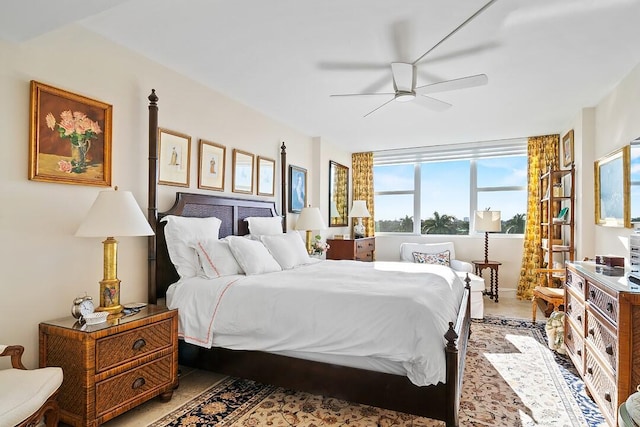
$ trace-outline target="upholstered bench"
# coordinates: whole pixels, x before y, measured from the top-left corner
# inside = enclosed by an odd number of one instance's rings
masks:
[[[471,295],[471,317],[475,319],[482,319],[484,310],[483,292],[485,291],[485,282],[483,278],[472,273],[474,268],[471,263],[455,259],[455,251],[453,242],[444,242],[442,243],[402,243],[400,246],[400,261],[415,262],[413,253],[416,252],[425,254],[442,254],[448,252],[449,263],[451,267],[463,281],[463,283],[468,273],[470,279]]]

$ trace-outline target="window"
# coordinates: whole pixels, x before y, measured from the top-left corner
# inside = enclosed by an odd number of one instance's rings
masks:
[[[503,233],[524,234],[527,200],[527,170],[526,139],[504,141],[431,147],[403,150],[392,150],[374,154],[375,226],[377,232],[405,232],[417,234],[468,234],[473,231],[470,221],[475,210],[493,209],[501,211]]]

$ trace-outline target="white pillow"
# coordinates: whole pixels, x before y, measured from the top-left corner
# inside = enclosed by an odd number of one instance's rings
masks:
[[[279,235],[263,235],[260,239],[264,245],[282,268],[283,269],[290,269],[300,265],[309,263],[311,259],[308,254],[303,241],[298,233],[284,233]]]
[[[273,272],[282,270],[282,268],[269,252],[262,242],[241,237],[235,236],[229,236],[228,239],[230,249],[238,263],[246,275],[252,275]]]
[[[201,267],[205,277],[209,278],[213,278],[244,273],[241,268],[230,249],[228,241],[208,239],[199,241],[196,244],[195,249],[198,255]]]
[[[244,219],[247,221],[250,234],[255,237],[256,236],[268,235],[283,234],[282,221],[282,217],[248,217]]]
[[[214,217],[203,218],[187,217],[168,215],[160,220],[167,223],[164,230],[165,238],[170,259],[175,266],[179,276],[182,278],[194,277],[198,275],[201,269],[198,257],[195,248],[196,243],[200,240],[211,239],[218,239],[221,220]]]

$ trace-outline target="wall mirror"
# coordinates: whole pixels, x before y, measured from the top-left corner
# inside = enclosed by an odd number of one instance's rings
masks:
[[[349,168],[333,161],[330,161],[329,168],[329,220],[328,222],[330,227],[343,227],[348,225],[348,194]]]
[[[631,227],[630,214],[630,182],[631,178],[630,169],[630,146],[628,145],[619,149],[596,161],[594,165],[595,201],[595,218],[596,224],[604,226],[621,227]]]
[[[630,220],[632,224],[640,224],[640,137],[639,137],[630,142],[630,195],[629,199],[630,209]]]

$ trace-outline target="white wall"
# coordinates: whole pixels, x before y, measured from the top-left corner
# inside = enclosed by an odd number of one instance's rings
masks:
[[[37,366],[38,322],[68,316],[73,298],[86,293],[97,299],[103,259],[101,239],[77,238],[72,236],[102,187],[96,187],[29,181],[27,176],[29,136],[29,81],[34,80],[105,102],[113,105],[112,183],[121,189],[132,191],[144,213],[147,209],[148,129],[148,96],[154,87],[159,97],[159,126],[191,135],[191,188],[159,186],[159,208],[164,211],[172,205],[175,191],[206,192],[197,189],[197,158],[199,137],[227,146],[225,193],[231,196],[231,149],[236,148],[277,160],[276,172],[280,171],[280,142],[286,141],[289,162],[309,171],[309,200],[320,200],[321,182],[328,181],[328,163],[314,158],[312,138],[182,76],[79,27],[72,26],[17,45],[0,42],[0,126],[2,130],[3,166],[0,170],[2,208],[0,212],[1,261],[2,271],[0,309],[0,343],[14,343],[26,346],[25,362],[28,367]],[[147,243],[145,238],[120,238],[117,276],[122,280],[121,297],[122,302],[147,301]],[[331,155],[343,160],[349,156],[323,140],[321,148],[331,147]],[[295,223],[295,215],[288,214],[289,230]],[[279,206],[278,193],[274,199]]]

